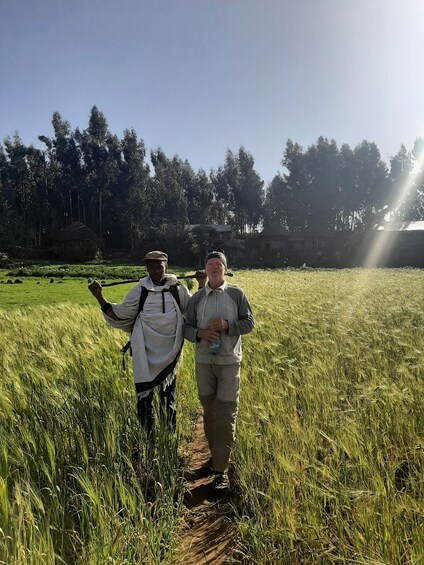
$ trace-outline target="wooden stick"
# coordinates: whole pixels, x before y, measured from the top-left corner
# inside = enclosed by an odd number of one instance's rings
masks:
[[[118,285],[134,283],[138,283],[140,279],[130,279],[132,280],[117,281],[109,283],[102,284],[102,287],[109,287]],[[190,274],[192,275],[187,275],[179,276],[176,278],[181,279],[191,279],[196,278],[196,274]],[[226,273],[225,277],[226,276],[231,277],[234,275],[231,273]]]

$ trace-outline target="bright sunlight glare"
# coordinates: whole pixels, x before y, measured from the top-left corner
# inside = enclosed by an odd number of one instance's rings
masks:
[[[366,268],[375,267],[380,264],[383,254],[386,258],[390,253],[396,241],[394,232],[383,230],[379,232],[366,257],[363,266]],[[404,183],[400,187],[394,199],[395,203],[393,209],[396,211],[402,207],[408,200],[411,195],[417,179],[417,176],[420,175],[424,167],[424,144],[421,144],[420,153],[415,156],[415,161],[413,169]]]

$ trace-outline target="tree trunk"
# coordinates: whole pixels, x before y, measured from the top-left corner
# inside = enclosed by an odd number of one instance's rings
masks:
[[[82,206],[83,210],[83,223],[86,224],[86,212],[85,203],[83,199],[81,199]]]
[[[73,218],[72,201],[72,197],[71,190],[69,190],[69,197],[70,213],[70,217],[71,225],[73,222]]]
[[[101,239],[102,235],[102,195],[100,192],[99,197],[99,236]]]

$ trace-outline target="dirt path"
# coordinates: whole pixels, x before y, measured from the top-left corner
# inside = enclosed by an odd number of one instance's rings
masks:
[[[187,475],[187,491],[185,497],[185,503],[186,509],[182,534],[182,543],[181,556],[178,562],[185,565],[222,564],[236,562],[232,554],[236,546],[236,532],[232,522],[233,512],[231,504],[231,492],[224,496],[217,496],[213,486],[213,477],[202,477],[200,471],[201,466],[209,459],[210,455],[203,431],[203,422],[201,417],[197,422],[193,440],[189,447],[192,454]]]

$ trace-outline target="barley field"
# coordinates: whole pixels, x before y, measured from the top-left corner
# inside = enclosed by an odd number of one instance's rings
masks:
[[[424,562],[424,340],[424,273],[418,270],[355,270],[335,271],[237,271],[231,282],[242,287],[250,300],[257,324],[253,333],[244,337],[241,399],[232,473],[235,479],[232,495],[238,539],[235,562],[254,564],[418,564]],[[134,397],[130,369],[122,370],[119,351],[126,339],[124,334],[107,327],[81,279],[65,280],[59,285],[29,277],[20,285],[0,285],[1,394],[0,399],[0,564],[102,564],[175,563],[178,559],[178,531],[183,505],[186,446],[199,411],[193,375],[193,349],[187,343],[179,375],[177,436],[173,438],[158,428],[152,446],[141,433],[135,418]],[[112,287],[105,295],[117,302],[128,288]]]

